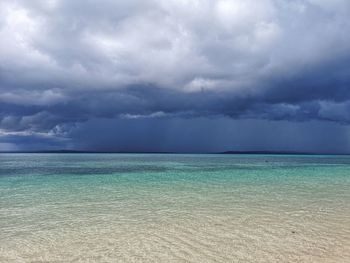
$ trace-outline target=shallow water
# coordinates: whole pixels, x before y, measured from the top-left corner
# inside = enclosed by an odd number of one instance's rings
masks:
[[[111,154],[0,154],[0,262],[222,262],[350,262],[350,156],[205,155]]]

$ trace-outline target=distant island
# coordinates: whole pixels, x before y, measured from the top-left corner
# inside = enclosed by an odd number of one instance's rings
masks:
[[[221,152],[218,154],[261,154],[278,155],[316,155],[321,153],[302,152],[284,151],[224,151],[226,152]]]

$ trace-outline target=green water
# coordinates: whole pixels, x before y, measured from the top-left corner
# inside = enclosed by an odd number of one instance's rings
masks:
[[[121,154],[0,154],[0,262],[68,262],[72,261],[133,262],[207,262],[350,262],[350,180],[350,156],[246,155],[195,155]]]

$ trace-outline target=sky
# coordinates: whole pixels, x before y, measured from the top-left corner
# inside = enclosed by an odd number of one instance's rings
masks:
[[[232,150],[241,151],[290,151],[324,153],[350,153],[350,0],[107,0],[0,0],[0,151],[23,151],[69,149],[97,151],[166,152],[216,152]]]

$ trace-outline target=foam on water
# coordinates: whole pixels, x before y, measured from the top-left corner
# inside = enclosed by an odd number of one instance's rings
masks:
[[[177,155],[66,154],[0,154],[0,262],[155,262],[350,262],[350,156],[331,156]]]

